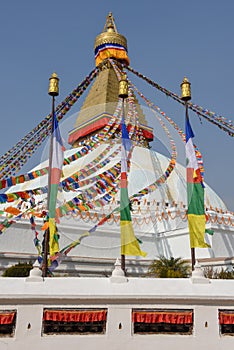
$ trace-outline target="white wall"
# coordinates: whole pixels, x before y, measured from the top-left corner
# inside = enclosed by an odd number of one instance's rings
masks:
[[[136,303],[131,305],[117,304],[83,305],[84,308],[93,307],[108,307],[108,312],[106,333],[98,335],[41,335],[42,323],[43,305],[23,305],[17,306],[17,323],[14,338],[0,338],[0,350],[4,349],[13,350],[42,350],[52,350],[50,349],[62,350],[66,349],[73,350],[81,348],[87,350],[99,349],[102,350],[106,349],[117,350],[123,349],[128,350],[149,350],[159,348],[165,350],[190,348],[190,350],[207,349],[217,350],[224,349],[233,349],[234,337],[230,336],[221,336],[219,333],[218,314],[218,310],[221,306],[188,305],[174,304],[167,305],[163,304],[142,304]],[[194,327],[192,335],[151,334],[147,335],[133,334],[132,330],[131,315],[131,309],[137,307],[173,309],[190,308],[194,309]],[[7,309],[15,308],[15,305],[7,305],[3,307]],[[58,307],[58,305],[45,305],[48,307]],[[69,307],[77,307],[77,303]],[[64,304],[60,307],[67,307],[69,306]],[[79,304],[78,307],[83,307]],[[29,323],[31,327],[28,328]],[[121,330],[119,326],[121,323]]]

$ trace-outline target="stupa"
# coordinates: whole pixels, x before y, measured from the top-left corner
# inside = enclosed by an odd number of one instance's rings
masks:
[[[107,17],[103,32],[95,38],[95,57],[99,72],[79,112],[73,129],[69,132],[68,139],[71,149],[65,152],[65,159],[69,160],[64,166],[61,187],[58,197],[57,206],[62,208],[58,227],[60,238],[60,247],[66,246],[83,236],[79,243],[61,263],[55,271],[79,275],[110,275],[114,261],[120,256],[120,238],[119,208],[120,143],[120,130],[121,108],[118,95],[119,80],[129,63],[126,38],[118,32],[111,12]],[[134,144],[128,177],[132,220],[135,234],[141,243],[141,248],[148,254],[145,258],[132,256],[126,260],[128,274],[136,276],[145,272],[152,259],[161,256],[190,258],[189,236],[186,212],[187,208],[187,199],[185,173],[185,168],[174,160],[172,151],[172,157],[165,156],[151,149],[150,143],[154,138],[154,126],[147,123],[146,113],[136,97],[136,92],[130,85],[129,96],[125,106],[125,119],[130,138]],[[214,231],[214,235],[205,237],[211,248],[196,249],[196,256],[202,264],[228,265],[232,263],[233,256],[234,230],[232,224],[233,216],[227,209],[221,198],[206,184],[205,200],[207,219],[207,227]],[[15,262],[36,259],[37,253],[33,240],[32,226],[26,213],[20,221],[16,221],[0,238],[0,262],[1,270]],[[47,187],[47,174],[16,185],[9,188],[8,193],[13,193],[33,190]],[[46,192],[35,196],[37,205],[33,208],[36,214],[46,209]],[[49,166],[47,161],[33,169],[32,173]],[[37,218],[35,222],[38,232],[43,224],[43,220]],[[161,122],[162,115],[155,110],[154,115]],[[168,129],[162,121],[165,133],[169,133]],[[68,207],[72,200],[76,207]],[[42,231],[38,237],[42,242]],[[82,152],[86,146],[88,151]],[[6,208],[10,204],[1,205]],[[99,225],[103,217],[104,223]],[[28,207],[26,202],[21,205]],[[74,181],[74,173],[77,177]]]

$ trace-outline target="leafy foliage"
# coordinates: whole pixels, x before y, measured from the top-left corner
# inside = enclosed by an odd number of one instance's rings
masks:
[[[25,277],[29,276],[29,273],[33,266],[31,262],[27,263],[19,263],[14,265],[10,267],[5,270],[2,276],[5,277]]]
[[[232,271],[224,270],[223,268],[220,270],[215,269],[211,266],[209,266],[204,268],[204,275],[206,278],[213,279],[234,279],[234,271]]]
[[[153,261],[148,270],[148,275],[152,277],[163,278],[185,278],[190,276],[190,267],[186,261],[179,257],[179,258],[170,257],[169,259],[165,257],[161,256],[160,258]]]

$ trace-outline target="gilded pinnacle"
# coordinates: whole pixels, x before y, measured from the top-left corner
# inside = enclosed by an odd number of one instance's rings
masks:
[[[58,96],[59,94],[59,79],[56,73],[54,72],[49,79],[49,87],[48,94],[51,96]]]
[[[118,44],[122,46],[127,50],[127,42],[126,38],[122,35],[118,33],[113,16],[111,12],[107,16],[105,25],[103,30],[102,33],[97,36],[95,42],[94,48],[96,49],[98,46],[106,44]]]
[[[187,101],[191,100],[191,86],[190,82],[189,82],[187,77],[184,77],[183,81],[180,86],[181,86],[181,98],[183,101]]]
[[[122,77],[119,83],[119,97],[124,99],[128,97],[128,83],[126,74],[124,73],[122,76]]]

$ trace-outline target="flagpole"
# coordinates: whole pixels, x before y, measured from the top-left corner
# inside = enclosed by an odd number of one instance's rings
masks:
[[[189,119],[188,110],[188,101],[191,100],[191,85],[187,78],[185,76],[184,79],[182,83],[181,84],[181,99],[184,101],[185,105],[185,112],[186,124]],[[192,270],[194,270],[195,262],[196,258],[195,257],[195,248],[191,248],[191,260]]]
[[[123,254],[121,254],[121,268],[124,272],[124,274],[126,274],[126,270],[125,255]],[[125,118],[124,103],[125,97],[122,97],[122,115],[123,119]]]
[[[196,257],[195,259],[195,248],[191,248],[191,260],[192,272],[194,269]],[[189,118],[188,113],[188,105],[187,101],[185,101],[186,117],[186,122]]]
[[[51,128],[50,147],[49,158],[48,179],[48,185],[47,206],[47,210],[49,211],[50,194],[51,188],[51,167],[52,163],[53,147],[53,128],[54,124],[55,102],[55,96],[59,96],[59,78],[58,78],[56,73],[52,73],[52,74],[49,80],[50,81],[49,86],[48,94],[52,97],[52,109]],[[45,232],[44,237],[44,251],[42,267],[42,275],[43,277],[47,277],[48,264],[49,246],[49,238],[50,234],[49,227],[48,227]]]
[[[122,117],[124,121],[125,115],[124,102],[125,100],[128,96],[128,84],[126,74],[123,74],[123,75],[119,83],[119,98],[122,98]],[[123,254],[121,254],[121,268],[124,272],[124,274],[126,274],[126,270],[125,255]]]

